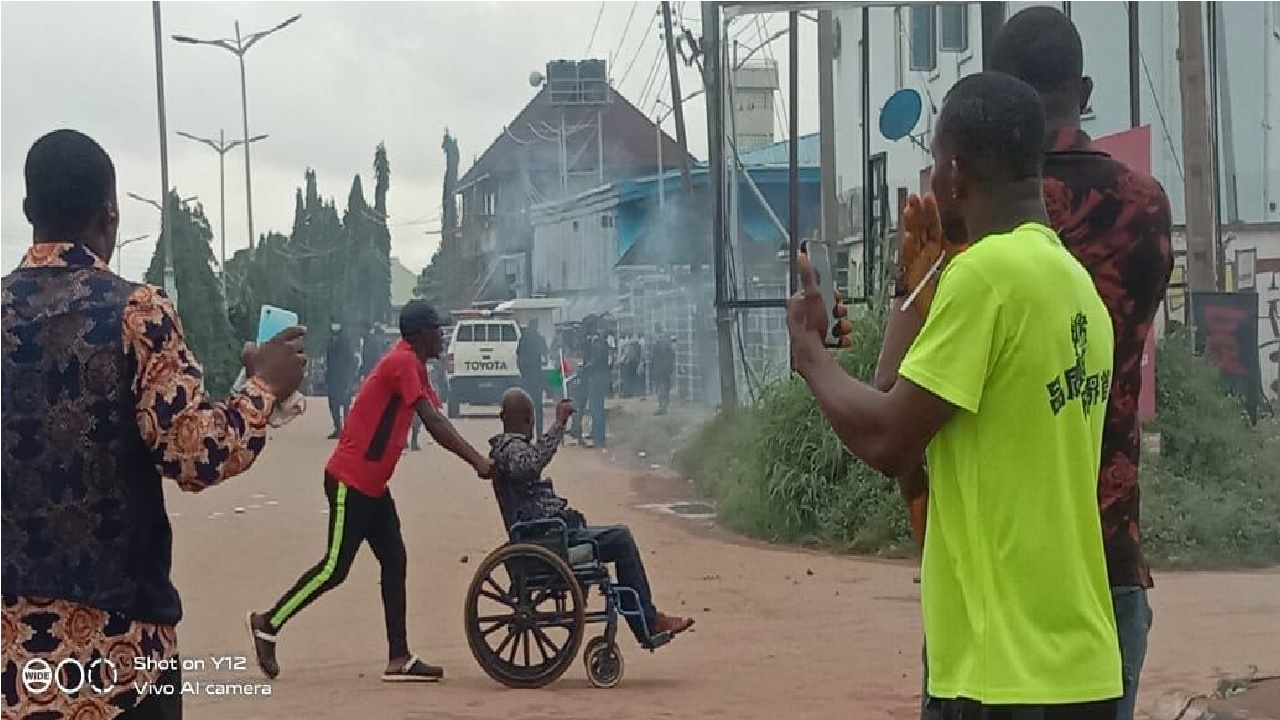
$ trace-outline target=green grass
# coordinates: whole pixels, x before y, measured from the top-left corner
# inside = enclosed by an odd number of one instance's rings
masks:
[[[897,485],[848,454],[820,413],[809,391],[800,379],[786,376],[763,388],[754,402],[730,414],[719,414],[694,433],[676,456],[677,464],[717,505],[722,525],[744,534],[773,542],[821,546],[840,551],[895,556],[915,553]],[[1160,343],[1157,367],[1159,417],[1151,429],[1162,433],[1162,455],[1145,457],[1141,468],[1144,542],[1149,560],[1158,567],[1246,567],[1280,563],[1280,431],[1271,420],[1251,427],[1238,401],[1226,393],[1216,371],[1205,359],[1192,355],[1185,333],[1173,332]],[[865,380],[871,377],[880,343],[881,315],[870,313],[856,321],[855,349],[841,354],[840,361],[850,374]]]

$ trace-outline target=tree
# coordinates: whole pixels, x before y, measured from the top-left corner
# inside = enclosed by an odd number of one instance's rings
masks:
[[[444,307],[446,301],[445,292],[445,264],[443,260],[442,246],[438,246],[432,255],[429,262],[420,273],[415,284],[414,296],[426,300],[435,307],[440,308]]]
[[[226,312],[219,281],[213,270],[212,231],[201,205],[184,205],[175,190],[166,197],[167,210],[171,213],[172,250],[174,257],[174,277],[178,300],[178,311],[188,345],[202,364],[206,390],[219,395],[228,391],[239,370],[239,346]],[[163,234],[145,276],[145,281],[156,286],[163,283],[165,259]]]
[[[457,143],[446,128],[441,147],[446,159],[443,181],[440,243],[427,266],[420,272],[415,288],[415,296],[426,299],[438,307],[453,306],[457,299],[451,291],[454,284],[448,274],[447,269],[456,265],[455,259],[458,255],[458,219],[456,189],[458,177],[459,156]]]

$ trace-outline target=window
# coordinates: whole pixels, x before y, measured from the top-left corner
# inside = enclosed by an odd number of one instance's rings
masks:
[[[500,342],[518,342],[518,336],[516,326],[511,324],[504,324],[499,326],[500,330]]]
[[[963,52],[969,50],[968,4],[963,2],[942,4],[938,9],[939,37],[940,47],[942,51]]]
[[[914,71],[931,71],[937,68],[937,54],[935,5],[929,4],[916,4],[911,6],[909,34],[910,48],[909,47],[910,69]]]
[[[606,214],[601,214],[601,228],[610,228],[614,227],[614,219],[612,215]]]
[[[458,327],[456,342],[471,342],[475,341],[474,330],[476,326],[468,324],[463,324]]]

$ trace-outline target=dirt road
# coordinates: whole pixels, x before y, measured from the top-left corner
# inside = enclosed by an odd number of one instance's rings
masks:
[[[550,469],[558,487],[596,523],[629,523],[642,546],[660,609],[697,618],[697,629],[651,655],[624,641],[626,677],[614,691],[590,688],[579,661],[557,684],[538,691],[509,691],[489,680],[470,657],[462,626],[463,593],[479,560],[504,539],[490,487],[436,445],[405,455],[392,485],[409,548],[409,629],[414,652],[447,668],[447,681],[435,686],[390,686],[378,680],[386,655],[375,560],[363,550],[347,582],[303,612],[282,633],[279,653],[283,671],[266,696],[219,697],[209,694],[209,683],[265,684],[250,661],[245,671],[214,669],[211,657],[248,655],[244,612],[267,607],[323,553],[326,527],[320,471],[332,446],[322,399],[315,399],[308,415],[273,435],[267,453],[247,475],[199,496],[171,492],[169,508],[174,517],[176,581],[184,596],[186,615],[179,629],[179,645],[188,661],[206,660],[206,671],[186,673],[202,690],[187,697],[187,717],[199,720],[287,718],[574,719],[648,720],[659,718],[917,718],[921,632],[913,566],[764,547],[634,506],[647,502],[680,499],[686,485],[670,478],[640,476],[599,451],[566,447]],[[1280,571],[1243,574],[1160,574],[1154,594],[1155,624],[1144,682],[1143,704],[1169,688],[1210,688],[1215,667],[1233,673],[1258,664],[1266,675],[1280,668]],[[497,427],[494,419],[469,419],[459,425],[473,442],[482,443]]]

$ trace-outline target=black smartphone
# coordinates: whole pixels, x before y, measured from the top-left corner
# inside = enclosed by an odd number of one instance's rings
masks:
[[[804,241],[801,245],[801,251],[806,253],[810,259],[828,316],[827,328],[823,341],[829,346],[835,346],[838,340],[834,333],[836,322],[834,315],[834,310],[836,306],[836,292],[834,267],[832,262],[830,249],[825,243]]]

